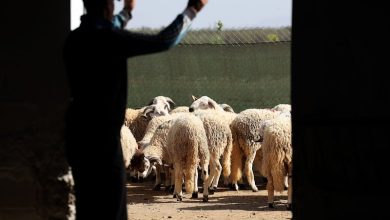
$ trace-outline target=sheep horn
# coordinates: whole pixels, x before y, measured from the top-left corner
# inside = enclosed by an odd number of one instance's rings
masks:
[[[170,109],[173,109],[174,108],[176,104],[175,103],[171,98],[167,97],[166,98],[166,99],[170,106]]]
[[[144,110],[142,116],[143,117],[147,119],[148,117],[149,119],[149,114],[154,111],[154,108],[151,106],[147,106]]]
[[[192,96],[193,101],[196,101],[198,98],[193,95]]]
[[[163,164],[160,158],[153,156],[148,156],[147,159],[152,163],[157,163],[159,165],[163,165]]]

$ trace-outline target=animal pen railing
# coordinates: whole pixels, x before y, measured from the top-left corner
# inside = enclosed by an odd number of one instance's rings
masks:
[[[290,28],[281,28],[277,29],[252,29],[230,30],[194,30],[189,32],[180,45],[167,52],[132,58],[128,62],[129,85],[128,92],[128,106],[133,108],[144,106],[152,98],[159,95],[169,96],[179,105],[189,105],[191,101],[191,95],[200,96],[206,95],[221,103],[226,103],[232,106],[236,112],[249,108],[268,108],[280,103],[290,103],[290,61],[291,35]]]

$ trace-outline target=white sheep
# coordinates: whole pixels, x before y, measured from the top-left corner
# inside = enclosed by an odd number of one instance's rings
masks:
[[[284,114],[282,114],[274,119],[265,121],[262,127],[264,130],[263,140],[261,150],[262,154],[261,163],[261,174],[267,178],[268,203],[270,208],[274,208],[274,191],[283,192],[285,185],[285,178],[288,177],[288,197],[287,206],[290,210],[292,199],[292,185],[291,181],[292,169],[292,144],[291,121],[291,117]]]
[[[210,152],[210,178],[213,182],[211,187],[211,191],[214,192],[217,188],[222,169],[224,178],[226,179],[230,176],[231,168],[232,136],[228,121],[220,114],[214,112],[216,111],[198,111],[194,114],[202,120],[206,133],[208,143],[208,147]],[[223,155],[222,166],[219,160],[222,155]]]
[[[124,125],[122,125],[120,132],[120,141],[123,155],[125,166],[125,168],[128,168],[130,164],[131,159],[135,153],[137,149],[138,148],[137,143],[133,135],[128,127]]]
[[[170,172],[168,167],[162,164],[174,164],[168,153],[166,145],[167,145],[167,138],[169,129],[172,124],[172,120],[166,121],[159,125],[147,146],[136,154],[133,158],[132,163],[132,168],[141,173],[141,177],[146,178],[152,171],[152,167],[155,166],[156,168],[156,180],[154,190],[159,190],[161,185],[160,173],[163,168],[167,176],[165,185],[167,189],[171,184],[169,176]]]
[[[238,189],[237,183],[242,177],[242,158],[245,157],[246,158],[245,165],[245,172],[248,182],[250,186],[254,192],[258,191],[257,187],[254,180],[253,167],[253,162],[256,156],[256,152],[260,149],[261,145],[260,125],[262,121],[274,118],[280,113],[278,112],[267,109],[248,109],[239,113],[233,121],[230,126],[232,132],[233,138],[232,160],[231,177],[231,181],[237,191]]]
[[[210,159],[210,154],[208,149],[206,133],[201,120],[197,117],[193,115],[185,114],[173,120],[172,125],[168,132],[167,143],[168,152],[173,159],[173,163],[175,178],[175,186],[174,195],[176,195],[178,201],[182,201],[182,181],[184,177],[184,180],[187,193],[192,193],[192,198],[197,198],[198,193],[197,184],[197,168],[199,164],[202,170],[203,188],[203,201],[208,202],[208,187],[210,184],[210,179],[208,175],[208,167]]]

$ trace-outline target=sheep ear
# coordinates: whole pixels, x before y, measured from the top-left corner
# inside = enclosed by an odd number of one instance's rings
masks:
[[[220,106],[222,107],[224,111],[229,112],[235,113],[233,109],[230,105],[226,104],[221,104]]]
[[[170,109],[173,109],[174,108],[176,104],[175,103],[171,98],[167,97],[166,98],[166,99],[170,106]]]
[[[208,101],[208,106],[211,108],[215,109],[216,107],[214,103],[210,101]]]
[[[147,157],[148,160],[149,158],[150,163],[157,163],[159,165],[163,165],[163,164],[160,158],[156,157]]]
[[[192,96],[192,100],[195,101],[198,99],[198,98],[193,95]]]

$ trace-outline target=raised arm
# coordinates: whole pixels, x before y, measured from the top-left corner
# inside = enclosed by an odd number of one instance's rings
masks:
[[[113,24],[115,28],[124,29],[128,22],[132,17],[132,10],[134,9],[136,2],[136,0],[125,0],[123,9],[116,15],[114,17],[112,21]]]
[[[115,42],[121,44],[116,46],[121,48],[120,50],[123,56],[129,57],[133,56],[158,52],[167,50],[172,47],[178,44],[185,35],[193,20],[199,11],[207,4],[208,0],[189,0],[188,4],[183,13],[179,14],[173,22],[157,34],[144,34],[138,33],[122,30],[117,30],[118,40]]]

